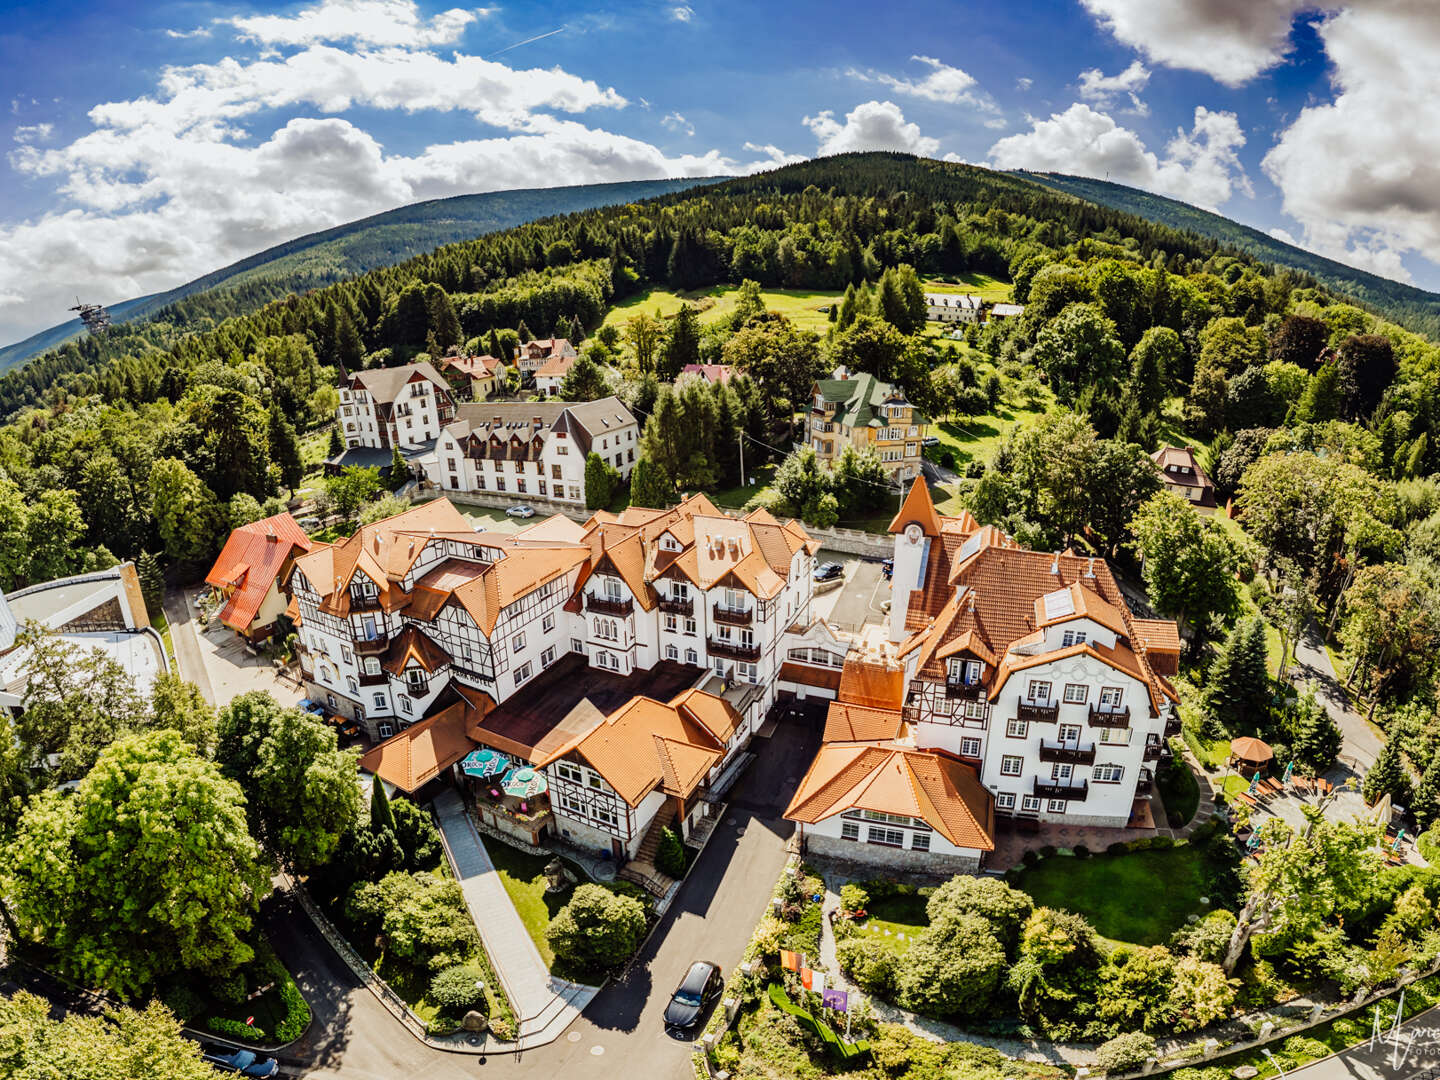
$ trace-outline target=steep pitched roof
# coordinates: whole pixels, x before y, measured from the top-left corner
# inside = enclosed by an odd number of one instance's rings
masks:
[[[238,630],[248,630],[271,587],[276,583],[292,554],[309,552],[315,545],[287,511],[240,527],[232,531],[205,580],[207,584],[220,589],[233,589],[219,616],[222,623]]]
[[[475,745],[466,733],[467,724],[474,722],[495,704],[489,696],[479,691],[469,691],[442,710],[402,731],[374,747],[360,759],[360,767],[408,793],[415,791],[473,750]]]
[[[448,392],[448,383],[428,360],[398,367],[367,369],[355,372],[351,377],[351,387],[358,385],[368,391],[374,401],[378,403],[391,403],[399,396],[403,388],[417,376],[423,377]]]
[[[902,532],[909,523],[914,522],[921,526],[926,536],[933,538],[940,537],[942,530],[941,518],[936,511],[925,480],[923,476],[917,476],[900,509],[890,523],[888,530],[891,534]]]
[[[822,744],[785,814],[786,819],[812,824],[851,810],[868,810],[922,819],[957,847],[986,851],[994,849],[995,826],[993,797],[986,791],[973,767],[939,751],[919,750],[898,743],[834,742]]]
[[[390,643],[381,664],[382,669],[393,675],[401,675],[412,661],[428,673],[432,673],[450,663],[451,658],[445,650],[422,631],[413,625],[407,625]]]
[[[866,372],[852,378],[819,380],[815,385],[826,403],[835,406],[834,422],[854,428],[883,425],[884,421],[879,409],[887,401],[906,402],[903,393],[893,386]]]
[[[856,705],[837,700],[831,703],[828,709],[822,742],[890,741],[903,738],[906,728],[900,709],[879,709]]]
[[[844,661],[837,698],[841,701],[857,705],[883,709],[898,709],[904,702],[906,682],[903,667],[865,660],[852,655]]]

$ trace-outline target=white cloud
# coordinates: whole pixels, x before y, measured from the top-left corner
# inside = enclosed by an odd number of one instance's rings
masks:
[[[1032,88],[1034,80],[1029,77],[1021,77],[1016,80],[1016,89],[1021,92],[1027,92]]]
[[[1235,114],[1196,107],[1191,131],[1179,130],[1165,148],[1165,158],[1158,158],[1135,132],[1117,124],[1113,118],[1082,102],[1044,120],[1031,118],[1031,131],[1000,139],[989,151],[989,159],[997,168],[1060,172],[1106,179],[1146,189],[1211,209],[1222,206],[1237,188],[1249,194],[1251,187],[1236,153],[1246,141]]]
[[[1333,0],[1080,0],[1084,7],[1121,41],[1144,52],[1152,61],[1169,66],[1208,73],[1224,85],[1239,86],[1280,61],[1290,48],[1289,36],[1295,16],[1303,11],[1336,6]]]
[[[302,46],[325,42],[349,42],[372,46],[421,48],[454,43],[477,17],[489,13],[484,9],[449,9],[425,21],[413,0],[324,0],[292,16],[267,15],[235,17],[216,21],[234,27],[242,37],[267,45],[284,46]]]
[[[187,31],[168,29],[164,31],[167,37],[174,39],[183,39],[206,38],[210,37],[212,33],[211,27],[198,27]]]
[[[773,144],[757,144],[748,141],[743,144],[745,150],[755,153],[760,153],[766,155],[764,159],[744,167],[745,171],[750,172],[757,171],[762,168],[773,168],[806,160],[804,155],[790,153]]]
[[[670,9],[670,14],[674,20],[687,23],[691,21],[695,15],[694,8],[684,4],[675,6]]]
[[[856,151],[879,150],[897,150],[924,156],[933,156],[940,146],[937,139],[922,135],[917,124],[905,121],[902,110],[892,102],[872,100],[858,105],[846,115],[843,124],[835,119],[833,111],[825,110],[814,116],[806,116],[803,121],[815,134],[819,142],[817,153],[822,156]]]
[[[15,128],[13,137],[15,142],[19,144],[28,144],[48,141],[54,133],[54,124],[46,122],[29,125],[20,125]]]
[[[1300,225],[1303,247],[1402,281],[1411,279],[1401,259],[1413,252],[1440,263],[1440,129],[1423,119],[1440,109],[1440,70],[1433,61],[1440,52],[1440,8],[1427,0],[1370,0],[1325,19],[1317,29],[1329,61],[1335,95],[1332,102],[1305,107],[1263,160],[1264,172],[1281,189],[1284,210]]]
[[[675,132],[682,133],[688,136],[693,136],[695,132],[694,125],[678,112],[672,112],[662,117],[661,124],[669,130]]]
[[[1148,109],[1138,96],[1148,83],[1151,74],[1141,61],[1135,60],[1123,71],[1113,76],[1107,76],[1098,68],[1081,71],[1078,88],[1080,97],[1095,104],[1101,108],[1113,107],[1121,96],[1129,99],[1131,111],[1141,115],[1148,115]]]
[[[978,99],[975,90],[976,80],[965,71],[946,64],[933,57],[914,54],[910,59],[929,68],[929,73],[919,80],[903,78],[880,72],[851,69],[847,74],[862,81],[881,83],[898,93],[944,104],[974,104]]]

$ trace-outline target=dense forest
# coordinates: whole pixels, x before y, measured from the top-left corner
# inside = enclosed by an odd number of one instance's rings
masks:
[[[202,320],[249,312],[270,300],[344,280],[374,268],[391,265],[449,243],[506,228],[534,219],[633,200],[692,187],[706,181],[688,178],[492,192],[424,201],[296,238],[164,292],[108,305],[116,323],[155,318],[179,331],[195,327]],[[73,319],[0,349],[0,373],[81,335],[80,322]]]
[[[1019,175],[1084,199],[1176,228],[1211,238],[1227,247],[1264,261],[1311,275],[1327,286],[1369,306],[1404,327],[1434,337],[1440,336],[1440,295],[1376,275],[1310,252],[1227,218],[1169,198],[1132,187],[1090,178],[1056,174],[1023,172]]]

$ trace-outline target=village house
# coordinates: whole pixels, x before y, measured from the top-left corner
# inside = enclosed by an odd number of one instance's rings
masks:
[[[545,397],[550,397],[558,395],[561,383],[579,358],[572,352],[555,355],[534,371],[534,385],[536,392]]]
[[[497,392],[497,374],[504,365],[503,361],[490,355],[468,356],[446,356],[441,362],[441,370],[449,380],[458,400],[478,402],[487,400]]]
[[[923,482],[916,483],[890,527],[896,538],[889,634],[909,679],[903,713],[920,746],[944,751],[976,766],[1001,815],[1092,826],[1122,827],[1148,818],[1156,762],[1170,753],[1165,739],[1179,731],[1176,693],[1167,678],[1178,671],[1180,641],[1174,622],[1133,617],[1104,559],[1026,550],[994,527],[977,527],[972,517],[940,517]]]
[[[400,367],[362,370],[350,376],[340,388],[337,422],[347,447],[415,449],[437,438],[441,429],[454,418],[455,401],[448,383],[429,362],[422,361]]]
[[[225,625],[253,643],[271,637],[277,618],[283,615],[288,601],[280,586],[289,572],[295,558],[316,546],[289,513],[283,513],[244,525],[232,531],[205,580],[212,589],[221,605],[216,617]]]
[[[585,506],[585,461],[592,450],[628,479],[638,454],[640,429],[635,417],[613,396],[586,403],[543,402],[461,404],[456,411],[456,419],[441,431],[434,458],[426,463],[428,480],[445,491],[503,493],[523,499],[528,496]]]
[[[710,384],[727,383],[735,376],[736,372],[733,366],[724,364],[685,364],[680,372],[681,376],[690,375],[698,375]]]
[[[842,368],[835,378],[817,381],[812,388],[812,402],[808,427],[809,443],[823,462],[832,465],[847,444],[858,450],[874,450],[893,480],[901,483],[922,475],[922,450],[928,422],[905,398],[903,391],[868,374],[850,376]]]
[[[976,324],[980,323],[983,307],[980,297],[969,294],[943,293],[927,293],[924,296],[927,320],[948,323]]]
[[[1214,486],[1189,447],[1179,447],[1167,445],[1152,455],[1165,486],[1165,490],[1186,500],[1199,514],[1208,515],[1215,513],[1217,506]]]
[[[794,640],[808,628],[815,543],[796,522],[779,522],[762,509],[740,519],[725,515],[699,494],[668,510],[627,509],[622,515],[599,513],[583,524],[556,516],[510,536],[475,532],[446,499],[425,503],[296,559],[289,581],[306,693],[333,713],[356,720],[377,741],[361,765],[410,792],[478,749],[491,749],[504,766],[530,766],[544,776],[548,794],[519,808],[498,800],[483,810],[493,826],[532,842],[549,832],[644,863],[665,823],[676,822],[684,833],[709,811],[704,794],[734,765],[775,699],[778,672]]]
[[[552,360],[567,357],[573,360],[578,357],[578,352],[569,340],[556,338],[534,340],[520,344],[514,359],[514,363],[522,373],[536,373]]]
[[[1002,320],[1019,317],[1024,314],[1025,306],[1021,304],[1003,302],[999,302],[992,305],[989,314],[989,320]]]

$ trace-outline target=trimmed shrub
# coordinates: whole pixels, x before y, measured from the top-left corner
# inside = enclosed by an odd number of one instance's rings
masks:
[[[251,1026],[241,1021],[224,1018],[212,1017],[207,1020],[206,1025],[207,1029],[214,1033],[223,1037],[240,1041],[261,1044],[265,1042],[266,1034],[263,1030]]]
[[[1058,848],[1054,845],[1047,844],[1042,846],[1039,850],[1039,856],[1047,858],[1052,857],[1056,855]]]
[[[162,1003],[183,1022],[187,1022],[202,1013],[205,1007],[202,998],[187,985],[174,985],[163,991],[159,996]]]
[[[1130,1032],[1119,1035],[1104,1043],[1098,1048],[1096,1054],[1097,1064],[1108,1073],[1126,1071],[1140,1066],[1156,1053],[1156,1042],[1152,1036],[1139,1032]]]
[[[1027,866],[1035,866],[1040,860],[1040,854],[1033,850],[1026,850],[1022,855],[1022,862]]]
[[[1082,844],[1076,844],[1071,851],[1075,858],[1088,858],[1091,853],[1088,847]]]
[[[837,947],[837,957],[841,970],[868,993],[887,999],[894,997],[896,973],[899,963],[899,957],[897,953],[873,938],[865,936],[855,936],[840,942]]]
[[[588,883],[577,886],[569,902],[557,913],[547,928],[547,937],[557,958],[587,969],[598,969],[618,966],[633,954],[646,930],[645,907],[633,897],[619,896],[600,886]]]
[[[865,888],[858,884],[853,883],[842,886],[840,893],[841,907],[848,912],[854,912],[866,910],[870,898]]]
[[[430,1001],[442,1010],[454,1015],[460,1015],[469,1010],[476,1009],[487,1012],[485,995],[478,983],[483,980],[484,972],[476,966],[467,964],[449,967],[438,973],[431,981],[427,995]]]
[[[1422,857],[1433,866],[1440,866],[1440,826],[1434,826],[1418,836],[1416,841],[1417,847]]]
[[[672,878],[678,879],[684,876],[686,865],[686,858],[682,839],[679,833],[672,827],[667,826],[662,832],[655,858],[655,866],[661,872]]]
[[[1129,850],[1125,841],[1117,841],[1109,844],[1106,849],[1107,854],[1116,855],[1122,854]]]

